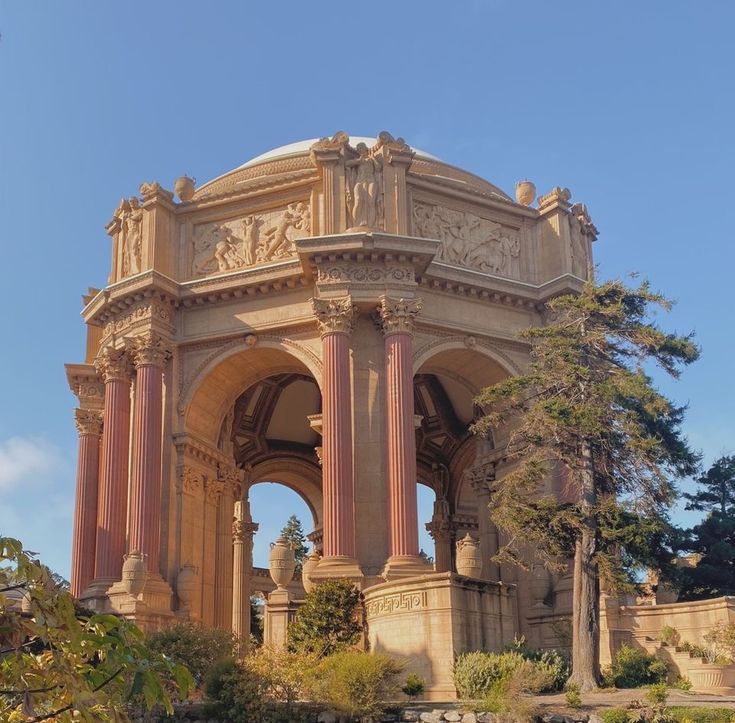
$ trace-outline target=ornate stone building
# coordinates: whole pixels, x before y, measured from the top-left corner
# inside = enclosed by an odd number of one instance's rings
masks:
[[[453,692],[450,670],[454,652],[501,646],[521,631],[537,646],[556,643],[554,621],[570,614],[571,579],[536,570],[528,576],[490,561],[500,541],[486,514],[493,482],[505,472],[493,450],[505,432],[496,429],[495,440],[478,440],[468,430],[479,411],[472,401],[481,388],[524,369],[529,351],[517,332],[539,322],[544,300],[579,288],[589,274],[595,229],[583,205],[570,203],[570,191],[557,187],[534,202],[535,190],[528,181],[518,184],[515,201],[496,186],[382,133],[375,139],[334,135],[273,150],[196,189],[188,178],[177,180],[178,201],[157,183],[143,183],[139,197],[122,200],[107,228],[112,241],[112,269],[106,288],[89,290],[82,315],[88,330],[84,363],[67,365],[68,380],[78,399],[79,456],[72,578],[73,592],[98,609],[119,611],[152,629],[185,618],[248,635],[250,593],[275,587],[251,563],[252,537],[258,526],[249,513],[248,490],[263,480],[284,484],[300,494],[313,514],[312,540],[321,557],[309,580],[348,576],[363,590],[370,646],[411,658],[411,665],[428,680],[430,693],[441,698]],[[269,637],[277,643],[304,590],[297,581],[271,594],[266,611]],[[435,542],[432,567],[418,553],[417,483],[435,491],[434,515],[427,526]]]

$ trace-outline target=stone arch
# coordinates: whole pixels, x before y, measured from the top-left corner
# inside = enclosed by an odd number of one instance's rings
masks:
[[[322,371],[321,362],[318,357],[302,345],[275,337],[261,337],[254,346],[248,346],[243,342],[222,347],[208,357],[199,367],[190,383],[182,391],[180,408],[183,414],[184,430],[216,446],[222,422],[229,407],[238,396],[249,387],[267,377],[283,373],[300,373],[312,377],[321,390]]]

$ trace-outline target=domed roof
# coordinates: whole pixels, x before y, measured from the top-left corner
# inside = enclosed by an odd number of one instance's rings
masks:
[[[315,168],[310,156],[311,147],[321,139],[314,138],[280,146],[257,156],[228,172],[204,184],[196,190],[195,198],[209,197],[230,192],[249,181],[268,176],[276,176],[283,173],[304,171]],[[415,156],[410,171],[425,178],[432,178],[438,181],[464,185],[468,189],[505,200],[512,200],[502,190],[485,180],[473,174],[458,168],[421,149],[410,146]],[[363,142],[369,148],[375,146],[378,141],[377,137],[350,136],[349,141],[352,148]]]

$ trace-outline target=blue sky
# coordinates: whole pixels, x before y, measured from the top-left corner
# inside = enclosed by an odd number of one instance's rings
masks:
[[[707,461],[735,448],[732,297],[735,236],[729,213],[734,162],[735,95],[733,91],[735,6],[732,2],[466,2],[156,2],[49,2],[4,0],[0,6],[0,263],[5,306],[0,316],[0,532],[20,537],[58,571],[68,575],[76,445],[73,405],[62,364],[82,360],[81,293],[106,282],[110,249],[104,227],[121,197],[133,195],[142,181],[158,180],[168,188],[182,172],[206,181],[277,145],[345,130],[352,135],[374,135],[383,128],[456,165],[472,170],[511,193],[517,179],[529,177],[542,193],[557,185],[570,187],[575,200],[585,202],[601,234],[595,250],[603,278],[638,271],[679,303],[663,323],[679,331],[695,330],[704,355],[676,384],[662,384],[669,395],[690,405],[685,431]],[[263,562],[268,543],[287,516],[272,511],[291,508],[306,519],[306,507],[273,484],[254,492],[253,514],[261,523],[255,562]]]

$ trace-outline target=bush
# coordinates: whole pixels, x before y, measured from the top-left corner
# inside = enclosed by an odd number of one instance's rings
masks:
[[[414,674],[408,676],[404,685],[401,689],[403,693],[412,699],[424,692],[425,688],[425,681]]]
[[[642,649],[623,644],[614,656],[611,667],[605,677],[606,683],[610,683],[619,688],[633,688],[656,683],[665,682],[668,676],[668,668],[664,662]]]
[[[360,599],[360,594],[349,580],[338,579],[325,581],[316,586],[305,598],[289,628],[288,635],[289,650],[310,655],[327,656],[352,646],[359,640],[361,626],[357,621],[357,611]]]
[[[307,692],[306,680],[318,662],[315,656],[263,647],[254,651],[244,662],[245,666],[262,681],[263,692],[272,702],[285,703],[289,706],[296,701],[304,698]]]
[[[683,723],[686,719],[692,723],[732,723],[733,717],[733,709],[721,707],[694,707],[672,706],[667,709],[668,714],[678,723]]]
[[[207,628],[191,623],[182,623],[152,634],[147,638],[147,645],[152,651],[164,654],[174,661],[187,667],[194,678],[197,687],[201,686],[207,671],[219,661],[233,658],[236,653],[237,640],[230,632]]]
[[[383,710],[387,701],[398,692],[397,676],[401,673],[404,667],[402,663],[385,655],[366,653],[355,651],[343,651],[324,658],[320,662],[312,672],[310,685],[313,699],[328,705],[338,714],[354,717],[375,716]]]
[[[647,700],[654,705],[665,704],[668,698],[668,687],[664,681],[660,683],[656,683],[651,685],[646,695]]]
[[[610,709],[605,709],[600,711],[599,714],[603,721],[603,723],[628,723],[629,720],[628,715],[626,710],[619,708],[612,708]]]
[[[674,647],[678,646],[681,640],[681,635],[674,627],[667,625],[663,625],[661,632],[661,639],[663,643]]]
[[[678,690],[685,691],[690,691],[693,686],[691,681],[688,677],[684,676],[678,676],[672,684],[671,688],[672,687]]]
[[[722,622],[718,622],[703,638],[706,644],[706,658],[709,663],[721,663],[725,664],[730,663],[735,659],[735,623],[729,623],[726,625]]]
[[[566,701],[567,705],[573,708],[580,708],[582,704],[579,685],[575,684],[570,684],[567,688],[565,696]]]

